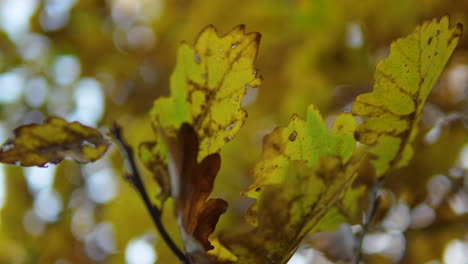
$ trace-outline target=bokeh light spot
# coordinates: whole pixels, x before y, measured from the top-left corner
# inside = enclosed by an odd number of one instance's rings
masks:
[[[125,251],[125,258],[127,264],[154,264],[157,259],[157,255],[154,249],[152,244],[147,241],[143,238],[138,238],[132,240],[129,242]]]

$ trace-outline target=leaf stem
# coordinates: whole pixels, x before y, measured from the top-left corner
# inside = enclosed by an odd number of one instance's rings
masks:
[[[126,144],[122,136],[120,126],[113,122],[113,124],[111,132],[114,137],[118,143],[120,147],[125,159],[128,163],[130,172],[130,176],[128,178],[135,188],[139,194],[143,201],[147,210],[151,217],[158,231],[165,242],[171,250],[182,263],[187,264],[189,263],[185,255],[177,246],[173,241],[168,233],[165,228],[161,220],[161,210],[151,202],[142,179],[137,168],[132,148]]]
[[[370,202],[368,210],[362,226],[363,226],[363,229],[361,233],[358,238],[358,243],[356,247],[356,256],[353,262],[353,264],[359,264],[362,258],[362,246],[364,238],[367,232],[375,214],[377,207],[377,198],[378,192],[384,181],[384,177],[381,177],[373,184],[370,195]]]

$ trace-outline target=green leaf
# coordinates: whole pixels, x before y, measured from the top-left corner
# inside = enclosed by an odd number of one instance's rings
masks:
[[[375,84],[372,92],[358,96],[353,104],[352,113],[356,115],[369,117],[357,128],[356,137],[360,142],[371,146],[369,151],[374,157],[372,163],[376,170],[377,175],[381,176],[391,169],[398,168],[407,165],[413,154],[412,143],[417,133],[417,127],[425,101],[457,44],[462,33],[462,25],[458,23],[455,27],[449,28],[449,17],[443,17],[440,21],[434,20],[427,22],[420,26],[411,34],[405,38],[399,39],[391,44],[390,56],[378,63],[375,74]]]
[[[263,186],[282,182],[285,176],[285,171],[292,161],[306,161],[309,167],[314,167],[320,158],[326,155],[332,155],[341,157],[344,163],[349,159],[354,151],[355,143],[354,136],[354,131],[356,127],[356,122],[353,116],[347,113],[341,114],[336,118],[330,133],[328,133],[324,122],[318,110],[312,105],[308,109],[307,120],[305,121],[295,114],[291,119],[288,127],[278,127],[270,134],[264,138],[263,154],[261,159],[254,168],[253,173],[255,180],[253,184],[247,188],[246,194],[252,197],[257,198]]]
[[[287,127],[279,127],[264,138],[264,150],[262,158],[257,164],[253,171],[255,182],[247,189],[247,194],[258,199],[257,203],[252,207],[247,216],[247,220],[255,225],[255,229],[245,234],[220,239],[224,245],[238,257],[237,263],[286,263],[292,255],[301,241],[312,229],[316,227],[327,213],[338,201],[349,187],[355,178],[358,162],[351,158],[355,148],[354,131],[356,123],[352,114],[342,114],[337,117],[329,134],[324,122],[316,108],[310,105],[306,122],[295,114]]]
[[[98,130],[81,124],[77,122],[69,123],[62,119],[57,117],[50,117],[42,124],[32,124],[19,127],[14,130],[15,137],[10,139],[1,146],[0,151],[0,162],[24,166],[43,166],[48,163],[55,164],[61,162],[64,158],[68,157],[79,163],[86,163],[98,160],[107,150],[110,144]]]
[[[178,53],[177,64],[170,80],[171,96],[157,99],[151,111],[152,124],[156,135],[156,142],[145,143],[140,146],[140,158],[151,171],[156,171],[164,168],[158,180],[162,184],[163,192],[168,188],[167,175],[164,171],[167,164],[167,148],[163,143],[162,130],[167,138],[175,138],[182,123],[188,123],[193,126],[200,140],[200,151],[198,155],[198,162],[210,154],[218,152],[224,144],[232,140],[244,123],[248,113],[240,107],[247,87],[256,87],[260,85],[262,79],[253,66],[258,50],[261,35],[257,33],[246,33],[243,25],[238,26],[221,38],[214,27],[210,25],[200,33],[193,47],[185,43],[181,44]]]

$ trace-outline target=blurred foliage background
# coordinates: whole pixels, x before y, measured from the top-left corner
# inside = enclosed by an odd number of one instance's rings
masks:
[[[261,32],[262,40],[256,65],[264,79],[262,87],[248,91],[243,103],[250,116],[239,135],[222,150],[222,166],[213,195],[227,200],[231,205],[216,229],[223,232],[241,229],[245,212],[252,201],[239,195],[251,181],[249,171],[260,156],[263,136],[278,125],[285,125],[294,112],[304,117],[308,104],[315,104],[329,121],[338,113],[350,110],[350,104],[356,95],[371,90],[375,64],[387,55],[391,41],[406,35],[425,20],[450,14],[452,24],[459,22],[468,27],[468,2],[451,0],[397,0],[393,1],[349,0],[235,0],[102,0],[0,0],[0,141],[7,140],[18,125],[42,122],[45,116],[56,115],[107,131],[113,121],[123,124],[126,138],[133,147],[152,137],[148,112],[155,98],[168,94],[168,80],[174,66],[178,45],[183,39],[192,44],[200,30],[209,24],[215,25],[221,34],[240,24],[246,24],[248,30]],[[0,263],[46,263],[61,264],[84,263],[176,263],[175,258],[157,234],[137,194],[123,178],[123,162],[116,148],[112,147],[105,159],[82,167],[68,161],[46,168],[22,168],[0,164]],[[371,233],[366,235],[363,247],[365,263],[468,263],[468,137],[466,120],[468,112],[468,39],[465,35],[429,99],[421,124],[421,132],[415,144],[415,157],[409,166],[395,173],[380,190],[379,205]],[[322,239],[330,243],[314,244],[312,237],[306,241],[289,263],[338,263],[343,249],[331,240],[343,234],[337,233]],[[168,204],[163,217],[173,237],[179,236]],[[159,191],[150,173],[141,168],[154,198]],[[363,168],[356,184],[369,184],[370,168]],[[312,243],[323,252],[311,249]]]

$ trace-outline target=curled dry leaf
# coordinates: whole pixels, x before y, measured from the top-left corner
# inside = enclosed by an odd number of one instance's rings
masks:
[[[95,161],[101,158],[108,148],[110,144],[99,131],[93,128],[83,125],[78,122],[69,122],[57,117],[50,117],[42,124],[34,124],[26,125],[16,128],[14,132],[15,137],[8,140],[4,143],[0,149],[0,162],[24,166],[44,166],[48,163],[55,164],[61,162],[64,158],[68,157],[79,163],[86,163]]]
[[[219,154],[211,154],[207,156],[200,162],[197,161],[197,155],[199,152],[199,143],[196,132],[189,124],[183,124],[180,129],[176,142],[168,142],[169,148],[169,173],[171,181],[172,193],[176,201],[176,212],[185,249],[189,257],[193,263],[204,263],[208,261],[208,255],[204,253],[213,248],[208,239],[209,235],[213,232],[221,214],[225,212],[227,208],[227,202],[221,199],[208,199],[213,187],[215,178],[220,168],[220,158]]]

